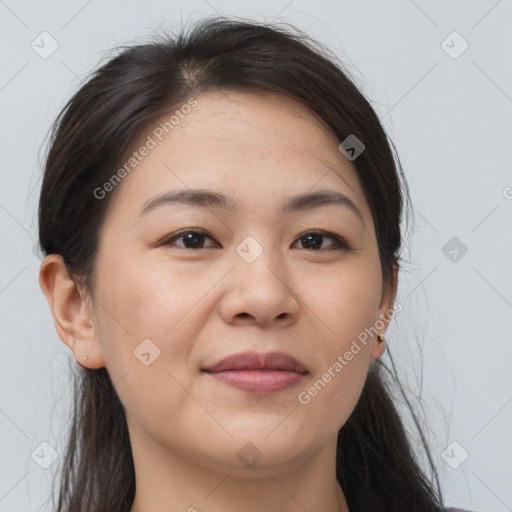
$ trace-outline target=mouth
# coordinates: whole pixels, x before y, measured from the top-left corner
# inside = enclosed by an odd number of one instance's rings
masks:
[[[298,384],[308,373],[305,367],[296,359],[286,354],[279,352],[272,352],[264,354],[256,352],[245,352],[227,357],[211,366],[202,369],[202,371],[220,382],[247,392],[262,394],[268,394],[286,390]]]

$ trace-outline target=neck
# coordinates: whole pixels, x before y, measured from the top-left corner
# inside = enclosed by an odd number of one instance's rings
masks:
[[[161,446],[151,446],[151,442],[132,444],[136,479],[136,495],[130,512],[196,512],[204,510],[211,512],[260,512],[264,510],[268,512],[322,512],[326,511],[349,512],[343,492],[335,477],[335,461],[336,437],[312,456],[291,462],[286,468],[264,465],[263,459],[250,469],[236,467],[212,468],[205,464],[192,463],[166,451]]]

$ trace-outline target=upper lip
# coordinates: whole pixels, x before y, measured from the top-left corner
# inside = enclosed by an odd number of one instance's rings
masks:
[[[307,373],[306,368],[296,359],[284,353],[280,352],[259,353],[253,351],[234,354],[223,359],[212,365],[202,368],[205,371],[215,373],[226,371],[254,370],[263,369],[270,370],[293,371],[299,373]]]

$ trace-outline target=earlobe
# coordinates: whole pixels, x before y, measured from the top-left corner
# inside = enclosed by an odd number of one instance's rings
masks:
[[[41,288],[47,299],[54,321],[57,332],[62,341],[71,349],[78,362],[83,366],[91,368],[99,368],[105,366],[104,359],[99,344],[93,309],[90,298],[84,291],[80,291],[70,276],[61,255],[49,254],[42,262],[39,274],[39,281]]]
[[[370,354],[372,359],[376,359],[380,357],[381,357],[384,352],[386,347],[385,345],[386,341],[379,341],[376,337],[373,341],[372,349]]]

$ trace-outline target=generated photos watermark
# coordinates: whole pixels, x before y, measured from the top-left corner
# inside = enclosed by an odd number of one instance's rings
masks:
[[[312,398],[316,396],[337,376],[362,349],[361,345],[366,346],[369,341],[379,334],[386,325],[386,322],[382,319],[378,319],[373,326],[366,328],[358,334],[357,339],[354,339],[349,349],[345,351],[343,355],[338,355],[336,359],[315,383],[306,390],[300,392],[297,397],[300,404],[306,405],[310,402]],[[386,311],[383,315],[387,321],[394,317],[395,313],[401,311],[402,305],[397,303],[390,309]]]
[[[150,135],[148,135],[144,144],[128,158],[122,166],[101,186],[94,189],[93,194],[96,199],[101,200],[105,198],[109,192],[111,192],[151,151],[163,140],[164,136],[168,134],[190,113],[192,109],[198,105],[198,101],[195,98],[191,97],[165,121],[162,122],[154,128]]]

